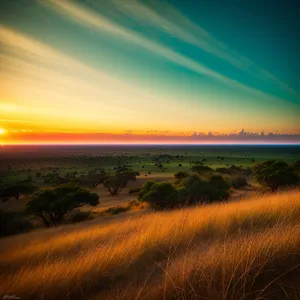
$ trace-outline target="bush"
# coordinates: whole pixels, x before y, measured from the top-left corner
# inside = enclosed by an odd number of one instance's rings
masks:
[[[213,175],[208,181],[200,178],[199,176],[194,175],[190,176],[183,180],[182,189],[180,190],[181,200],[182,203],[190,204],[194,204],[211,202],[223,200],[227,199],[229,195],[229,186],[223,177],[218,175]]]
[[[84,221],[93,219],[93,216],[91,212],[89,211],[76,211],[71,214],[70,215],[69,220],[73,223],[78,223]]]
[[[103,211],[103,213],[108,214],[110,214],[114,215],[128,211],[130,208],[130,206],[113,206],[115,207],[110,207]]]
[[[152,186],[157,182],[154,181],[150,181],[146,182],[146,183],[142,185],[141,189],[138,195],[138,199],[141,200],[143,200],[144,195],[150,191]]]
[[[12,212],[4,212],[0,210],[0,236],[5,236],[27,232],[33,228],[33,227],[32,223],[23,217],[16,213]]]
[[[246,178],[239,176],[235,177],[234,177],[231,182],[231,183],[233,187],[239,189],[237,188],[241,188],[244,187],[248,185],[248,183],[246,179]]]
[[[140,199],[149,203],[153,208],[162,209],[167,209],[176,207],[179,203],[179,196],[175,186],[168,182],[158,182],[160,183],[155,183],[151,185],[148,191],[149,192],[144,193],[142,197],[140,197]]]

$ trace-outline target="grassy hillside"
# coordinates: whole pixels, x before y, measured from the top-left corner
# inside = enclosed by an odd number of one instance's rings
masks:
[[[98,223],[94,221],[72,226],[67,226],[0,239],[0,294],[14,294],[24,299],[189,299],[300,299],[300,191],[291,191],[285,193],[262,196],[242,201],[184,209],[170,212],[155,212],[125,220],[116,218],[113,223]]]

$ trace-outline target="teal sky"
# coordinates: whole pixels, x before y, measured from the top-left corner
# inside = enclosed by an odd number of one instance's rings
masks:
[[[226,134],[243,129],[252,132],[300,133],[300,83],[299,72],[300,34],[299,7],[292,1],[226,1],[191,1],[94,0],[76,1],[34,0],[2,0],[0,6],[0,75],[3,79],[0,89],[0,125],[8,134],[8,139],[19,141],[13,134],[22,132],[22,141],[30,141],[30,134],[42,132],[47,140],[47,132],[101,133],[122,134],[129,132],[140,135],[146,135],[153,131],[180,136],[198,132]]]

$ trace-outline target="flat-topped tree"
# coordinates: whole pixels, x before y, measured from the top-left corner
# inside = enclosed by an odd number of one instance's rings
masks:
[[[103,183],[108,176],[107,172],[105,170],[101,169],[100,170],[96,170],[89,172],[87,176],[87,180],[90,182],[93,187],[97,187],[100,183]]]
[[[15,198],[17,200],[19,199],[21,195],[29,195],[33,193],[38,190],[38,187],[30,183],[22,182],[5,187],[2,190],[0,193],[0,198],[3,199]]]
[[[270,188],[273,192],[277,190],[280,186],[292,185],[297,183],[299,179],[296,172],[294,168],[283,161],[269,160],[258,164],[253,167],[253,174],[257,181],[261,184]]]
[[[209,173],[213,171],[210,167],[204,165],[198,164],[200,165],[195,165],[191,167],[192,171],[198,173],[199,177],[200,176],[204,174]]]
[[[132,180],[136,180],[136,176],[140,175],[139,174],[138,172],[132,171],[127,171],[125,172],[117,173],[113,175],[108,176],[104,181],[103,183],[104,185],[108,190],[112,196],[116,196],[117,195],[127,186],[128,182]]]
[[[41,190],[34,195],[26,205],[26,212],[35,216],[47,227],[55,226],[61,223],[65,218],[73,209],[77,208],[86,204],[90,205],[95,206],[99,203],[99,197],[97,193],[92,193],[88,190],[72,184],[67,184],[51,189],[45,189]]]

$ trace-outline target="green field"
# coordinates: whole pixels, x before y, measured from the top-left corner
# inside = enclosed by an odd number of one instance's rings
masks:
[[[115,167],[123,165],[130,166],[134,170],[140,172],[141,176],[164,173],[173,174],[181,170],[187,172],[191,172],[191,166],[196,162],[200,162],[214,169],[221,167],[229,167],[232,165],[243,167],[250,167],[255,164],[270,159],[283,160],[290,164],[295,160],[300,158],[300,147],[291,145],[287,146],[280,145],[258,145],[254,146],[230,145],[174,146],[134,146],[6,146],[1,149],[0,156],[0,164],[1,184],[4,185],[31,178],[32,181],[42,185],[44,176],[52,172],[64,177],[69,173],[76,172],[75,177],[79,178],[83,178],[91,171],[97,168],[102,168],[109,172]]]

